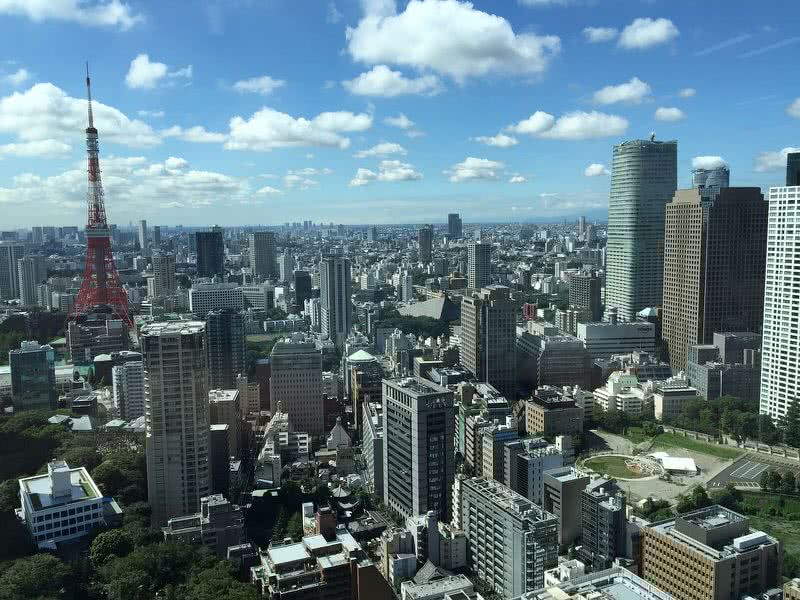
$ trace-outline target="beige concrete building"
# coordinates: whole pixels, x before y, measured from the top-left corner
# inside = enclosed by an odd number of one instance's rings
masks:
[[[570,435],[574,433],[581,433],[583,428],[583,409],[577,406],[574,401],[560,398],[542,398],[535,396],[525,401],[525,408],[526,430],[529,435],[541,434],[546,435]]]

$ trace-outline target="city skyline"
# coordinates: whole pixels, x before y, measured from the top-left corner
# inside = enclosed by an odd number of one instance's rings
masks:
[[[678,139],[678,188],[689,188],[692,166],[730,165],[733,185],[766,187],[782,182],[790,131],[800,115],[800,98],[771,79],[771,73],[790,68],[792,49],[800,39],[791,36],[790,23],[771,23],[746,10],[731,12],[724,23],[698,22],[691,8],[654,3],[544,2],[495,3],[448,0],[403,3],[338,0],[295,11],[286,3],[209,3],[195,13],[137,2],[85,2],[47,11],[19,1],[0,5],[0,30],[15,50],[0,67],[0,200],[10,227],[83,224],[85,216],[83,61],[91,63],[109,221],[120,225],[145,219],[167,225],[263,223],[273,225],[302,218],[347,224],[394,223],[399,212],[411,223],[440,222],[448,212],[459,211],[466,222],[549,221],[580,216],[603,220],[607,209],[612,145],[628,139]],[[57,66],[43,51],[54,38],[64,43]],[[459,23],[444,36],[435,35],[437,18]],[[414,52],[399,43],[410,31],[417,37]],[[483,60],[468,60],[467,41],[474,42]],[[713,85],[695,73],[717,72]]]

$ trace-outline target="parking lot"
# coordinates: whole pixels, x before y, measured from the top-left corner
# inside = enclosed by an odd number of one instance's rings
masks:
[[[757,458],[748,456],[737,461],[722,471],[707,484],[708,489],[723,488],[730,482],[734,482],[738,487],[743,487],[760,488],[759,482],[762,475],[767,470],[773,469],[783,472],[792,469],[797,473],[800,467],[790,467],[779,463],[762,461]]]

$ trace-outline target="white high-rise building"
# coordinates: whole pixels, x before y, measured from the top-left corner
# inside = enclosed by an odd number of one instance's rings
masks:
[[[189,290],[189,306],[192,313],[199,317],[204,317],[211,310],[231,309],[236,311],[240,311],[244,309],[244,299],[242,289],[235,283],[219,283],[217,284],[196,284]]]
[[[290,252],[286,251],[282,254],[281,254],[278,261],[280,280],[286,282],[291,281],[295,265],[295,257]]]
[[[313,343],[287,341],[275,343],[270,356],[271,367],[270,388],[271,409],[274,415],[280,406],[282,412],[288,414],[291,426],[296,431],[317,435],[324,433],[324,426],[322,380],[322,356]]]
[[[172,254],[154,254],[152,258],[153,276],[148,282],[148,296],[155,298],[161,297],[167,295],[174,294],[177,288],[176,276],[175,272],[176,268],[176,256]]]
[[[29,306],[38,304],[38,285],[44,282],[47,278],[46,260],[44,256],[29,255],[18,260],[17,264],[19,291],[19,295],[22,305]]]
[[[321,315],[321,331],[323,335],[335,343],[338,347],[342,347],[350,331],[352,323],[352,299],[351,264],[349,259],[337,256],[325,256],[320,265],[320,293]]]
[[[25,252],[25,245],[15,242],[10,242],[0,241],[0,299],[14,299],[19,297],[18,260],[24,256]]]
[[[200,498],[211,494],[211,480],[209,464],[210,442],[207,361],[205,342],[205,323],[197,321],[151,323],[142,328],[140,338],[144,358],[145,380],[146,447],[148,487],[148,502],[151,506],[153,524],[164,525],[172,517],[196,513],[200,508]]]
[[[125,420],[133,420],[145,414],[144,373],[144,366],[142,360],[131,360],[112,367],[112,391],[114,404],[120,412],[120,417]]]
[[[404,302],[408,303],[414,301],[413,278],[412,273],[406,271],[401,274],[399,279],[400,285],[400,299]]]
[[[776,420],[785,414],[792,401],[800,401],[800,298],[800,211],[800,186],[770,187],[767,241],[767,249],[761,365],[760,411]]]
[[[140,247],[143,250],[148,247],[148,241],[147,220],[140,220],[138,230],[138,239]]]

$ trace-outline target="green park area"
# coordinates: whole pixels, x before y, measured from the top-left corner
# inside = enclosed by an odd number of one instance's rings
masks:
[[[645,477],[637,471],[630,469],[626,464],[626,457],[620,456],[597,456],[588,459],[583,463],[585,467],[589,468],[597,473],[615,478],[636,479]]]
[[[661,433],[654,438],[652,449],[663,449],[667,450],[677,448],[685,449],[691,451],[716,457],[722,459],[733,459],[737,458],[743,454],[743,450],[733,447],[710,443],[671,433]]]

